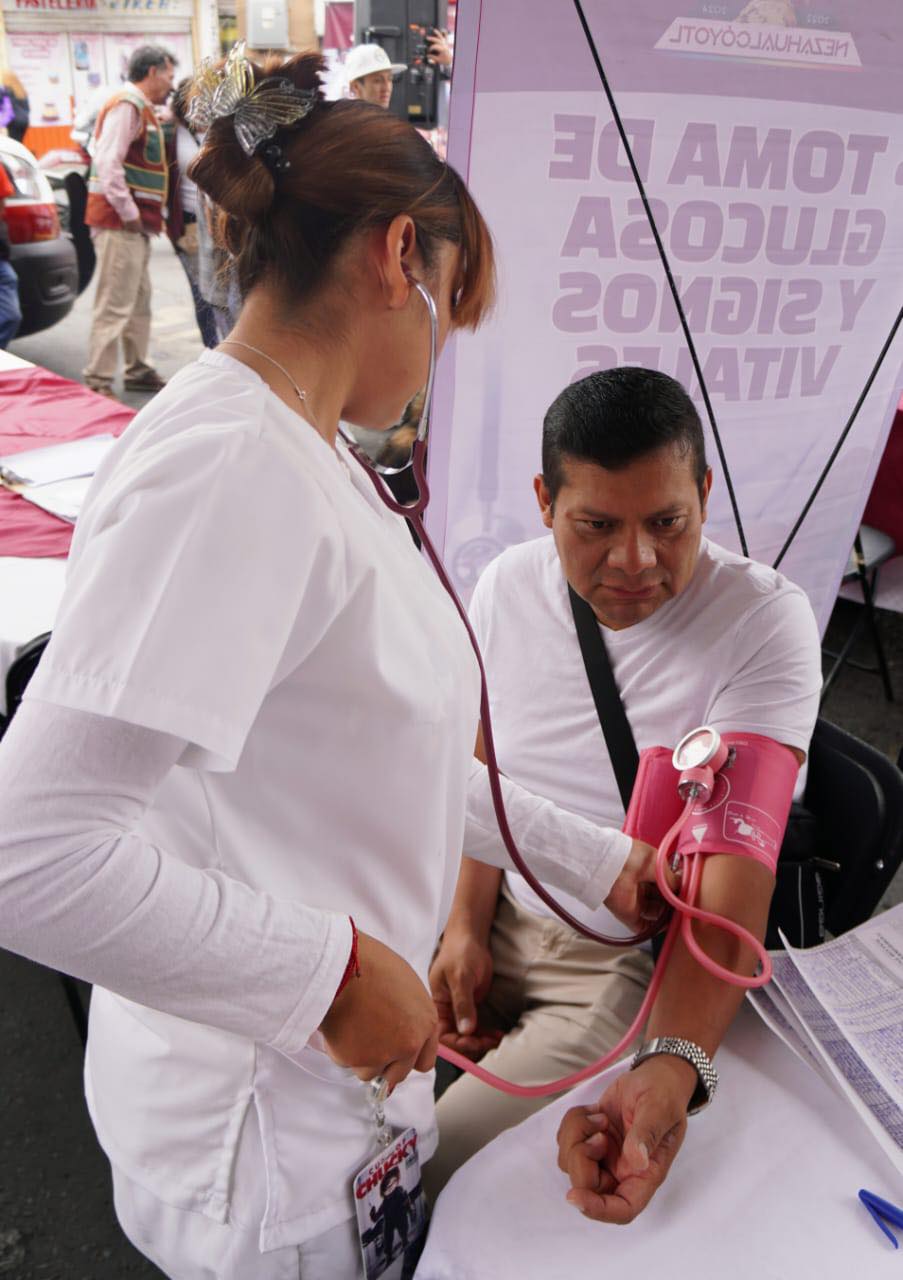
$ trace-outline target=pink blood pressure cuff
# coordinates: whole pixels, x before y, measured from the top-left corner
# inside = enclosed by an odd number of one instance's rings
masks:
[[[756,734],[726,733],[721,739],[729,749],[728,759],[721,771],[715,775],[712,795],[694,805],[678,834],[676,848],[679,853],[734,853],[755,858],[774,875],[790,811],[799,766],[793,751],[771,739]],[[636,782],[624,826],[625,833],[657,846],[682,813],[684,804],[678,793],[679,775],[666,748],[657,747],[642,751]]]
[[[680,775],[672,763],[672,751],[664,747],[651,747],[640,752],[638,769],[623,829],[631,837],[657,847],[669,829],[680,817],[684,806],[677,789]]]

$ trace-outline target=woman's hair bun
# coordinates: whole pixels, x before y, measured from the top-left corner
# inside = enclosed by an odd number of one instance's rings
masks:
[[[207,130],[202,146],[189,168],[188,175],[219,208],[241,223],[259,222],[269,212],[275,195],[276,183],[273,171],[259,154],[250,156],[243,150],[236,135],[233,116],[216,118]],[[262,66],[250,61],[255,86],[267,80],[287,80],[297,88],[321,94],[321,77],[325,64],[319,54],[307,53],[284,61],[271,55]],[[290,137],[295,127],[307,126],[319,109],[320,104],[296,126],[289,126],[275,135],[277,144],[284,137]]]
[[[225,118],[213,122],[207,132],[203,145],[190,166],[189,177],[209,196],[216,206],[242,221],[252,222],[264,217],[272,204],[275,188],[273,175],[259,157],[248,157],[237,141],[231,119]]]

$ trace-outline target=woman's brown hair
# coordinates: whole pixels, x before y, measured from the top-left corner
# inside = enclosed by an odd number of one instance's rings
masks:
[[[278,288],[287,298],[312,296],[324,280],[335,255],[353,233],[390,223],[398,215],[409,214],[415,223],[418,246],[428,271],[438,243],[445,240],[460,247],[462,260],[453,316],[454,325],[476,328],[495,296],[492,239],[478,208],[457,173],[437,156],[415,129],[382,108],[353,100],[327,102],[321,99],[299,126],[280,131],[275,138],[284,168],[268,164],[259,156],[248,157],[237,141],[231,117],[214,120],[188,174],[226,215],[221,221],[221,236],[234,259],[242,294],[264,280]],[[270,58],[263,68],[253,63],[255,84],[266,78],[286,78],[298,88],[319,90],[323,61],[318,54],[301,54],[285,62]]]

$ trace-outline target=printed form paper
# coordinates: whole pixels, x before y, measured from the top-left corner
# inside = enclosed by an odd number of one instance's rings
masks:
[[[824,1077],[826,1072],[856,1110],[899,1172],[903,1174],[903,904],[839,938],[808,951],[788,947],[786,953],[773,953],[774,980],[767,988],[750,993],[750,1001],[765,1022],[792,1050]]]
[[[28,485],[43,485],[64,480],[93,475],[114,442],[113,434],[103,433],[76,440],[0,456],[0,473],[5,483],[11,486]]]
[[[830,942],[808,950],[788,949],[788,954],[822,1005],[841,1028],[867,1066],[898,1103],[903,1102],[903,909],[902,905],[873,918],[856,929]]]

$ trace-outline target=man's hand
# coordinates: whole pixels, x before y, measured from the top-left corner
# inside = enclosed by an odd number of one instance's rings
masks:
[[[352,977],[333,1002],[320,1027],[329,1054],[338,1064],[352,1069],[359,1078],[367,1080],[383,1074],[392,1089],[413,1070],[428,1072],[435,1064],[438,1035],[436,1010],[429,993],[418,976],[404,959],[375,939],[361,932],[358,936],[359,977]]]
[[[430,970],[430,986],[439,1019],[439,1038],[441,1043],[475,1060],[500,1042],[501,1032],[479,1029],[477,1005],[488,993],[492,978],[492,958],[490,949],[467,930],[450,928],[446,932]]]
[[[597,1106],[572,1108],[564,1116],[557,1135],[559,1168],[569,1176],[572,1186],[566,1197],[588,1218],[621,1225],[631,1223],[646,1206],[665,1179],[684,1138],[687,1125],[686,1109],[697,1084],[696,1069],[680,1058],[660,1054],[618,1077],[602,1096]]]
[[[623,923],[637,933],[660,916],[665,905],[657,886],[655,872],[656,850],[650,845],[634,839],[629,857],[605,901],[605,906]]]
[[[432,33],[427,39],[429,61],[439,66],[451,67],[453,62],[453,55],[446,32],[434,28]]]
[[[142,229],[142,225],[140,217],[135,219],[123,222],[123,229],[131,233],[141,233]]]

